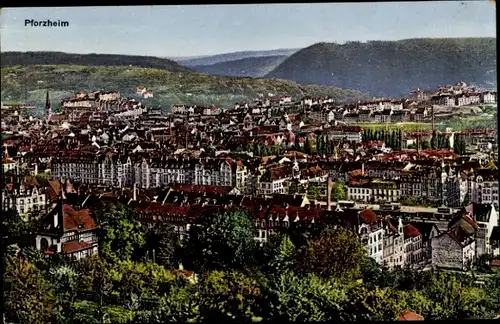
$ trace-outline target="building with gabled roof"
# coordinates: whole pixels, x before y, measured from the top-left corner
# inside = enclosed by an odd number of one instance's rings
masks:
[[[41,250],[45,255],[55,254],[59,254],[80,259],[98,252],[98,241],[96,231],[98,226],[88,209],[76,210],[65,202],[64,196],[62,194],[54,207],[44,216],[39,220],[37,233],[35,239],[35,243],[36,249]]]
[[[476,234],[479,227],[473,219],[466,215],[461,216],[463,217],[458,217],[451,221],[448,230],[438,235],[432,239],[432,265],[438,267],[464,270],[468,268],[476,258]]]

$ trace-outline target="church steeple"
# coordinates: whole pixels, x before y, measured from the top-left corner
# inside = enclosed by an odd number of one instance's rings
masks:
[[[46,95],[45,112],[48,119],[51,114],[52,114],[52,108],[49,93],[48,89]]]

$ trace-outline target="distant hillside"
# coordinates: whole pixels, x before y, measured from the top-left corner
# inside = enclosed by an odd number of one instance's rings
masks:
[[[149,105],[155,107],[168,107],[172,104],[191,104],[229,106],[237,102],[254,100],[260,95],[271,93],[275,95],[290,95],[296,98],[307,95],[314,96],[330,96],[339,101],[352,101],[368,97],[357,91],[315,85],[303,86],[291,81],[214,76],[193,72],[173,72],[165,70],[134,67],[117,67],[57,65],[29,65],[21,66],[1,67],[1,96],[3,101],[25,101],[43,104],[45,99],[45,94],[48,89],[55,105],[63,99],[78,91],[118,90],[125,96],[135,96],[135,88],[140,85],[152,90],[154,94],[154,98],[143,101]]]
[[[357,89],[378,96],[392,96],[407,95],[411,89],[418,87],[423,88],[434,88],[439,85],[452,84],[462,81],[489,88],[496,88],[496,38],[451,38],[447,39],[412,39],[397,41],[375,41],[364,43],[352,42],[341,45],[332,43],[319,43],[299,51],[292,55],[265,77],[285,79],[307,84],[318,84]]]
[[[298,51],[300,49],[276,49],[278,50],[256,51],[247,51],[228,53],[220,54],[216,55],[185,59],[179,58],[170,58],[187,67],[190,67],[206,65],[211,65],[219,63],[238,60],[248,58],[264,57],[275,56],[289,56]]]
[[[59,52],[1,52],[1,66],[4,67],[19,65],[61,65],[102,66],[133,66],[147,68],[167,69],[174,72],[186,72],[191,70],[171,60],[163,58],[143,56],[116,55],[112,54],[75,54]]]
[[[254,57],[231,61],[223,62],[211,65],[194,66],[193,69],[199,72],[214,75],[242,77],[262,77],[270,72],[288,57],[286,56],[267,56],[263,57]]]

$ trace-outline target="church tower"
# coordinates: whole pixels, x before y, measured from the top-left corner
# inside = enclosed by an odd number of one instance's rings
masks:
[[[45,110],[45,114],[48,120],[52,114],[52,108],[50,99],[49,95],[49,91],[47,89],[46,97]]]

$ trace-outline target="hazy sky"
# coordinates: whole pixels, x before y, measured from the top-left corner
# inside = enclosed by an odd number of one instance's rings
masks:
[[[162,56],[191,56],[223,53],[236,51],[307,47],[317,42],[335,42],[377,40],[393,40],[426,37],[496,37],[495,6],[487,1],[442,1],[444,2],[313,4],[293,4],[158,6],[112,7],[32,8],[4,8],[1,12],[1,51],[60,51],[76,53],[105,53]],[[69,27],[25,27],[25,19],[69,21]]]

